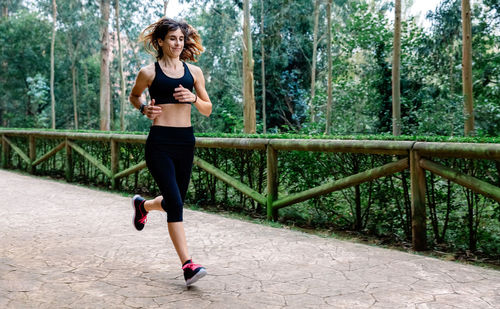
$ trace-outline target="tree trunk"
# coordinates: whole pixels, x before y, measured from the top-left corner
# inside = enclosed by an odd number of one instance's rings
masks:
[[[266,94],[265,63],[265,59],[264,36],[264,2],[265,1],[261,0],[261,22],[260,26],[261,42],[261,68],[262,74],[261,72],[262,94],[262,118],[263,128],[263,132],[265,135],[267,130],[266,121]]]
[[[119,0],[115,0],[116,25],[117,37],[119,53],[118,56],[118,60],[120,79],[121,90],[120,93],[120,130],[123,131],[125,130],[124,114],[124,110],[126,105],[126,98],[125,94],[126,92],[125,81],[123,71],[123,65],[122,63],[123,59],[121,41],[120,20],[119,4]],[[166,11],[166,6],[168,3],[168,1],[165,1],[165,13]]]
[[[331,115],[332,103],[332,65],[331,44],[332,38],[331,33],[332,29],[331,28],[331,10],[332,0],[328,0],[327,5],[327,43],[328,65],[328,96],[326,116],[326,127],[325,134],[329,134],[330,132]]]
[[[453,41],[450,46],[450,52],[449,75],[450,91],[451,97],[452,97],[455,91],[454,86],[454,69],[455,65],[454,58],[454,52],[455,48],[454,43],[456,41]]]
[[[243,87],[244,109],[244,133],[256,133],[256,116],[254,90],[254,79],[253,74],[254,62],[253,57],[251,36],[250,21],[250,13],[249,0],[244,0],[243,5],[244,12],[243,35]]]
[[[362,219],[361,200],[361,196],[360,185],[356,185],[355,187],[354,185],[354,193],[355,211],[355,215],[354,213],[355,219],[355,225],[354,227],[356,231],[361,231],[362,227]],[[355,174],[359,173],[359,167],[360,161],[359,163],[357,155],[353,155],[352,159],[353,169],[353,173]]]
[[[110,91],[109,68],[109,56],[110,52],[109,43],[109,34],[108,27],[110,12],[110,0],[101,0],[100,6],[101,18],[101,54],[100,77],[100,130],[110,131]]]
[[[450,87],[449,85],[450,93],[450,99],[453,99],[454,93],[455,92],[454,85],[454,41],[450,44],[451,50],[450,54],[449,73],[449,81]],[[450,113],[449,117],[450,127],[450,136],[454,136],[454,117],[453,113]]]
[[[319,12],[320,0],[316,0],[314,10],[314,19],[313,42],[313,50],[311,70],[311,97],[309,105],[310,112],[311,118],[311,123],[315,123],[315,115],[314,106],[315,90],[316,68],[317,58],[318,34]]]
[[[443,226],[442,233],[440,237],[437,241],[439,244],[444,243],[445,238],[450,216],[451,210],[451,184],[450,180],[447,180],[447,204],[446,213]]]
[[[401,135],[401,116],[400,93],[400,63],[401,41],[401,0],[395,0],[395,17],[394,28],[393,51],[392,81],[392,103],[393,125],[393,135],[397,136]]]
[[[356,231],[361,231],[362,229],[362,219],[361,200],[361,196],[360,187],[361,186],[357,185],[354,187],[355,191],[354,193],[355,197],[355,227],[354,227]]]
[[[465,120],[464,130],[465,136],[473,135],[474,131],[473,97],[472,78],[472,46],[471,39],[472,41],[471,26],[471,13],[469,0],[462,0],[462,18],[463,40],[463,53],[462,66],[463,64],[462,73],[463,84],[464,106],[464,122]]]
[[[72,40],[72,34],[67,32],[67,48],[70,56],[71,62],[72,87],[73,112],[74,122],[74,127],[77,131],[79,127],[78,119],[77,92],[78,91],[77,82],[77,64],[78,52],[80,44],[78,40],[74,46]]]
[[[4,119],[5,108],[2,103],[2,106],[0,106],[0,126],[7,126],[7,123],[5,117]],[[1,18],[6,21],[8,18],[8,5],[5,1],[2,4],[2,13]],[[2,70],[7,73],[7,66],[8,68],[7,62],[2,62]],[[0,80],[0,83],[4,84],[5,80],[4,76],[2,76]]]
[[[466,189],[466,194],[468,210],[468,222],[467,222],[469,234],[469,250],[473,252],[475,252],[477,248],[477,240],[476,229],[474,223],[474,213],[475,195],[470,189]]]
[[[76,60],[77,59],[73,58],[71,69],[72,73],[72,80],[73,104],[74,116],[74,120],[75,130],[78,130],[79,126],[78,123],[78,119],[77,100],[77,95],[76,78],[77,74],[76,73]]]
[[[51,44],[50,57],[50,86],[51,106],[51,110],[52,126],[51,124],[52,129],[55,129],[55,105],[54,82],[54,77],[55,73],[54,64],[54,55],[55,43],[56,29],[57,7],[56,0],[52,0],[53,18],[53,27]]]

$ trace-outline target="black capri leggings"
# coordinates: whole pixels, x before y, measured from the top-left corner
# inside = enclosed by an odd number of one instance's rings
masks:
[[[162,208],[167,212],[167,222],[183,222],[183,206],[191,175],[194,151],[195,140],[192,127],[178,127],[152,126],[146,141],[145,154],[146,163],[149,170],[160,190],[163,197]]]

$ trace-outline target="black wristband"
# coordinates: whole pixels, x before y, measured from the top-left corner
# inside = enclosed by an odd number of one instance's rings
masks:
[[[139,109],[140,113],[143,114],[145,113],[143,113],[144,109],[147,105],[143,103],[141,103],[141,105]]]
[[[193,102],[192,103],[192,104],[196,103],[197,99],[198,99],[197,94],[195,94],[195,98]]]

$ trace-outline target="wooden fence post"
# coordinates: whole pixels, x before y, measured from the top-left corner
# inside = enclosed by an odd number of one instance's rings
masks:
[[[426,191],[425,182],[425,170],[419,165],[420,157],[419,153],[413,149],[410,152],[410,167],[411,189],[411,199],[412,221],[412,246],[415,251],[421,251],[426,250],[427,246],[426,233],[426,220],[425,189]]]
[[[119,161],[119,145],[117,141],[113,139],[111,139],[111,169],[111,184],[113,189],[118,189],[120,181],[114,176],[116,175],[118,171]]]
[[[35,172],[35,167],[33,164],[33,163],[36,159],[36,144],[35,137],[32,135],[30,135],[29,138],[29,153],[30,163],[28,169],[30,170],[28,170],[30,174],[34,174]]]
[[[69,143],[69,141],[66,137],[66,142],[65,149],[66,153],[65,168],[65,172],[66,180],[69,182],[71,182],[73,178],[73,168],[72,151],[71,147]]]
[[[268,144],[266,149],[267,153],[267,219],[276,221],[278,218],[278,210],[276,209],[273,210],[273,202],[277,199],[278,195],[277,170],[277,163],[278,165],[277,156],[277,152],[272,146]]]
[[[7,168],[8,168],[9,163],[10,151],[10,147],[8,143],[6,141],[4,137],[6,135],[2,134],[2,151],[1,158],[2,168],[6,169]]]

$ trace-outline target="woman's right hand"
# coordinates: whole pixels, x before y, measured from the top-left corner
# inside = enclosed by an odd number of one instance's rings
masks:
[[[158,106],[155,106],[155,99],[152,99],[151,103],[149,104],[144,108],[144,112],[148,119],[154,120],[157,117],[162,113],[162,108]]]

